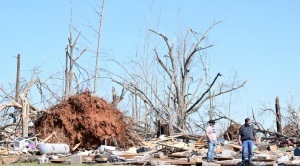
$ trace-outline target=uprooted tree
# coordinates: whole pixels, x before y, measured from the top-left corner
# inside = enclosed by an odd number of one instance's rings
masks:
[[[222,76],[221,73],[215,73],[214,77],[211,82],[207,71],[206,52],[212,45],[207,44],[206,39],[209,31],[221,22],[215,22],[202,34],[196,32],[189,28],[184,35],[179,33],[176,39],[172,43],[166,35],[155,30],[149,29],[150,34],[154,34],[159,40],[158,44],[153,46],[154,54],[151,59],[136,58],[131,61],[134,65],[134,70],[131,72],[119,62],[115,61],[125,70],[129,77],[123,77],[109,72],[110,78],[115,82],[121,85],[125,85],[124,87],[134,95],[139,97],[144,104],[145,116],[155,114],[154,116],[158,117],[169,124],[170,129],[177,128],[179,131],[183,132],[190,128],[190,124],[188,122],[188,118],[194,113],[198,111],[208,101],[218,96],[237,90],[245,85],[247,81],[241,82],[237,82],[233,81],[228,84],[218,81],[218,78]],[[210,118],[214,118],[212,113]],[[170,135],[173,132],[170,130]]]
[[[32,77],[30,81],[24,80],[19,90],[19,84],[15,87],[12,86],[11,90],[4,88],[0,88],[0,111],[2,116],[6,116],[6,119],[14,118],[13,122],[5,123],[0,124],[2,129],[8,126],[15,126],[15,130],[22,131],[24,137],[28,136],[28,125],[29,121],[33,122],[39,118],[43,112],[48,112],[50,107],[67,100],[71,96],[81,93],[88,90],[91,80],[94,79],[94,95],[96,95],[98,77],[100,49],[100,42],[102,23],[104,4],[105,0],[103,0],[102,3],[100,18],[99,31],[97,31],[98,37],[95,71],[89,71],[87,67],[82,65],[79,61],[87,51],[92,52],[87,46],[80,48],[84,45],[79,41],[83,38],[87,40],[77,28],[73,26],[73,18],[72,1],[70,1],[70,15],[69,30],[68,43],[65,48],[65,64],[63,67],[64,72],[59,72],[52,75],[42,82],[40,79],[39,69],[34,70]],[[113,99],[111,103],[114,108],[116,108],[118,104],[124,97],[126,91],[124,89],[119,97],[113,87]],[[31,93],[34,97],[33,98],[40,101],[34,103],[27,94]],[[11,93],[16,93],[15,97],[12,97]],[[96,9],[95,8],[94,10],[97,14]],[[95,72],[95,75],[91,74]],[[17,77],[20,77],[19,73]]]
[[[59,72],[49,76],[43,81],[39,78],[40,70],[40,66],[34,69],[30,81],[24,80],[21,85],[19,81],[20,77],[20,65],[19,67],[20,59],[20,55],[18,55],[17,84],[15,88],[11,88],[11,90],[2,88],[0,89],[2,93],[1,98],[0,111],[3,117],[9,117],[5,119],[10,119],[11,116],[14,120],[5,124],[1,124],[1,127],[4,128],[8,126],[16,126],[15,129],[16,131],[18,126],[19,128],[18,130],[22,129],[22,137],[28,137],[29,122],[33,122],[39,118],[37,115],[42,112],[47,111],[46,108],[71,96],[74,92],[73,90],[76,88],[78,93],[80,84],[78,80],[76,72],[77,72],[81,75],[83,75],[81,71],[85,71],[76,61],[81,57],[86,50],[86,48],[80,51],[79,55],[75,58],[76,46],[78,40],[81,35],[80,31],[74,41],[72,37],[74,29],[72,25],[72,8],[71,13],[69,29],[70,36],[68,38],[68,44],[66,48],[66,59],[65,74],[63,77]],[[30,92],[34,95],[36,99],[40,99],[36,104],[43,107],[42,110],[35,106],[28,96]],[[58,86],[54,82],[50,83],[49,80],[62,80],[65,85],[64,90]],[[16,93],[15,98],[10,94]],[[78,70],[74,71],[74,65]],[[76,81],[76,86],[72,84]],[[49,84],[52,84],[51,88],[50,88]],[[32,87],[35,85],[35,88]],[[60,88],[53,88],[58,87]]]

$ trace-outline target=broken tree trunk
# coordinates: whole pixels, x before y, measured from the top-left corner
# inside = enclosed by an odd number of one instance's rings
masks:
[[[277,132],[278,133],[282,134],[281,118],[280,108],[279,97],[277,96],[275,100],[276,117]],[[279,136],[281,135],[277,134],[277,138],[279,138]]]
[[[159,136],[164,135],[168,136],[170,135],[169,132],[169,124],[163,123],[159,118],[157,121],[157,138],[159,138]]]
[[[17,104],[19,100],[20,84],[20,54],[18,54],[17,59],[17,68],[16,83],[15,97],[15,101]],[[16,123],[17,121],[17,119],[15,115],[13,118],[13,123]],[[19,111],[17,107],[13,108],[15,109],[15,114]]]
[[[20,87],[20,54],[18,54],[17,61],[17,68],[16,83],[16,90],[15,97],[15,101],[18,102]]]
[[[114,87],[112,87],[112,94],[113,102],[112,100],[111,105],[115,108],[117,108],[118,103],[120,103],[124,98],[125,92],[126,94],[125,84],[123,84],[123,86],[122,91],[120,96],[117,96],[117,93]]]
[[[22,128],[22,133],[23,137],[28,137],[28,125],[29,109],[29,104],[27,99],[24,94],[21,94],[20,96],[22,103],[22,125],[23,123]]]
[[[171,116],[168,124],[169,126],[168,127],[169,131],[168,131],[170,136],[173,136],[174,135],[174,131],[173,126],[171,122],[172,122],[172,118]]]

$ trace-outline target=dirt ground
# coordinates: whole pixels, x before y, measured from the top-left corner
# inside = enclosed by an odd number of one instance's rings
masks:
[[[48,113],[44,114],[36,124],[35,133],[38,134],[40,138],[44,138],[55,131],[60,142],[66,142],[71,148],[80,142],[81,143],[78,149],[83,149],[87,150],[91,149],[95,149],[101,145],[105,144],[115,146],[122,147],[133,146],[129,143],[131,142],[126,130],[126,125],[123,114],[118,110],[114,108],[104,100],[98,97],[91,96],[90,92],[85,92],[79,95],[70,97],[68,100],[60,104],[53,106]],[[57,142],[54,136],[49,142]]]

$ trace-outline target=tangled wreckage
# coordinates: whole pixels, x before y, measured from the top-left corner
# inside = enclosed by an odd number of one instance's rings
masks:
[[[48,112],[39,117],[31,129],[29,128],[29,137],[21,137],[19,126],[8,126],[1,131],[0,152],[1,157],[0,163],[7,164],[17,162],[37,162],[41,164],[50,163],[82,164],[83,163],[110,163],[116,165],[124,164],[135,165],[238,165],[241,161],[241,147],[236,141],[239,125],[235,124],[229,127],[224,134],[224,139],[220,139],[215,152],[216,155],[214,163],[206,163],[207,143],[204,136],[182,133],[177,133],[171,136],[167,136],[161,133],[158,137],[153,137],[147,140],[135,133],[129,120],[118,110],[113,107],[103,99],[97,97],[91,96],[89,92],[84,92],[50,108]],[[288,140],[284,150],[279,148],[282,144],[263,139],[256,147],[255,145],[254,164],[261,165],[273,165],[284,163],[287,165],[300,165],[300,151],[296,140]]]

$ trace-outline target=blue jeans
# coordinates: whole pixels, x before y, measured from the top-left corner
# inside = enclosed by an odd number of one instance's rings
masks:
[[[216,148],[216,141],[209,141],[208,144],[207,161],[213,161],[214,159],[214,152]]]
[[[253,147],[254,143],[253,140],[243,140],[242,143],[242,161],[245,162],[246,157],[248,153],[248,160],[250,164],[252,161],[253,151]]]

